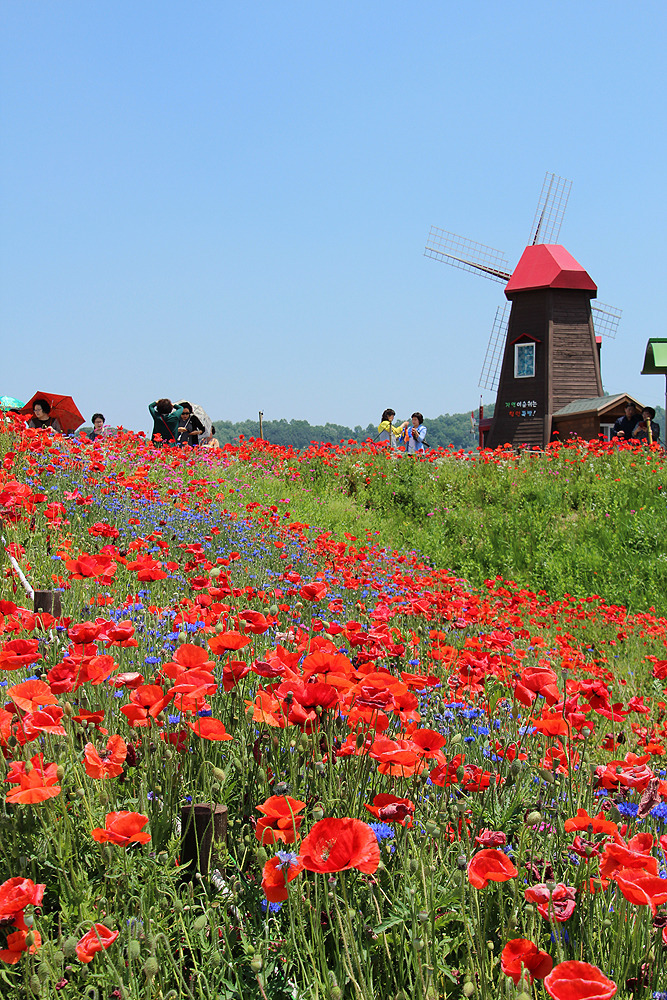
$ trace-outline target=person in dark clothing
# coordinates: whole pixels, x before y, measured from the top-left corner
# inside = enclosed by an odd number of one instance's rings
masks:
[[[90,441],[94,441],[100,439],[104,436],[104,425],[105,419],[103,414],[99,413],[95,413],[92,417],[93,430],[86,435]]]
[[[640,417],[633,402],[628,401],[625,406],[624,411],[624,415],[616,420],[611,435],[611,439],[619,437],[622,440],[629,440],[633,437],[633,432],[640,420]]]
[[[47,400],[43,398],[38,398],[33,402],[32,407],[33,416],[28,422],[28,427],[39,429],[50,429],[62,434],[62,429],[57,417],[50,417],[51,407]]]
[[[633,431],[633,439],[643,441],[649,443],[649,424],[651,431],[651,443],[658,443],[660,434],[660,428],[654,419],[657,411],[649,406],[643,408],[642,415],[642,419],[638,422]]]
[[[185,400],[182,404],[182,412],[179,424],[178,444],[187,445],[194,447],[199,444],[199,436],[205,432],[205,428],[199,419],[192,411],[192,405]]]
[[[155,445],[160,446],[166,443],[174,445],[178,439],[180,418],[184,409],[179,405],[173,406],[171,400],[166,397],[149,404],[149,411],[153,417],[154,425],[151,439]]]

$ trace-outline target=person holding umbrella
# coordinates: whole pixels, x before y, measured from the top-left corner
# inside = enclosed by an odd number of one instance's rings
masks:
[[[45,398],[41,397],[32,401],[32,417],[28,422],[28,427],[36,429],[47,429],[58,433],[62,433],[62,427],[56,416],[51,417],[51,406]]]
[[[179,427],[183,410],[181,405],[174,406],[169,398],[162,398],[151,403],[148,408],[154,422],[153,432],[151,438],[154,445],[160,446],[166,443],[174,445],[177,441],[180,432]]]
[[[182,405],[182,412],[179,424],[179,429],[178,443],[182,445],[188,445],[194,447],[199,444],[199,435],[205,433],[205,427],[194,413],[191,403],[183,400]]]

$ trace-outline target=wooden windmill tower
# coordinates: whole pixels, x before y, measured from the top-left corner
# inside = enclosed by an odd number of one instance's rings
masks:
[[[505,295],[512,308],[507,319],[507,304],[497,311],[479,383],[484,388],[497,390],[494,418],[485,443],[490,447],[506,444],[545,447],[551,439],[553,414],[573,401],[602,396],[599,348],[593,323],[593,310],[600,333],[614,337],[621,313],[611,307],[590,305],[597,294],[597,287],[583,267],[557,241],[572,182],[547,173],[532,228],[532,243],[526,247],[513,273],[503,252],[432,227],[424,254],[505,284]]]

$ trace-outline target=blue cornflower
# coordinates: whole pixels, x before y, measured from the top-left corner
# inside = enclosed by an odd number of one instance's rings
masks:
[[[387,824],[379,822],[381,823],[370,823],[368,824],[373,831],[380,845],[383,839],[393,839],[395,836],[395,832],[393,828]]]
[[[282,906],[282,902],[273,902],[269,903],[268,900],[264,899],[261,902],[261,907],[262,913],[267,914],[267,908],[269,913],[274,913],[279,912]]]

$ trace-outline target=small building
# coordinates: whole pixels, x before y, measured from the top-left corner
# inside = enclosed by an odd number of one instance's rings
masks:
[[[631,401],[641,413],[642,405],[635,398],[625,393],[573,400],[552,415],[552,438],[563,441],[573,437],[588,440],[597,440],[600,436],[609,441],[615,420],[624,415],[625,406]]]

